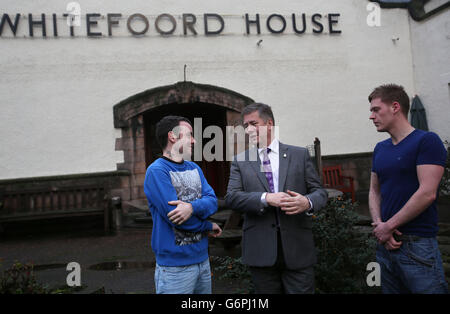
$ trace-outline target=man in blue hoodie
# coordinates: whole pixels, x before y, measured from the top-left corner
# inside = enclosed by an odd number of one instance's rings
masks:
[[[193,162],[185,160],[190,158],[195,141],[190,120],[177,116],[165,116],[156,126],[156,137],[163,151],[163,156],[154,161],[147,169],[144,185],[144,191],[146,195],[153,220],[153,225],[151,245],[156,257],[155,284],[157,294],[206,294],[211,293],[211,274],[208,253],[208,235],[216,237],[220,235],[222,231],[216,223],[210,222],[206,219],[217,211],[217,199],[213,190],[206,180],[200,167]]]

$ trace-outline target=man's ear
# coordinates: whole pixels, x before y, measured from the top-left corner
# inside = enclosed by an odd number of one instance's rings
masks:
[[[168,141],[171,143],[175,143],[177,139],[177,137],[173,131],[169,131],[168,134]]]
[[[401,112],[401,104],[400,106],[399,102],[394,101],[391,106],[395,115],[397,112]]]

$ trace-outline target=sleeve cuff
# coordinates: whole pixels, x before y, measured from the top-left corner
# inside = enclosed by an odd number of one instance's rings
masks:
[[[268,207],[267,201],[266,200],[266,196],[267,192],[263,192],[265,193],[262,193],[261,198],[261,203],[263,207]]]
[[[310,204],[310,208],[304,213],[308,216],[312,216],[314,213],[314,209],[313,204],[309,197],[306,196],[306,197],[308,200]]]

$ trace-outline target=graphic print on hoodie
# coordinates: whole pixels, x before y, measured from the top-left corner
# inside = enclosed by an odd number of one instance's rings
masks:
[[[200,176],[197,169],[187,170],[182,172],[178,172],[170,171],[170,175],[172,184],[176,191],[178,199],[184,202],[188,202],[190,203],[195,200],[201,198],[202,194],[202,188]],[[175,241],[176,245],[186,245],[196,243],[200,241],[206,235],[201,232],[191,232],[177,229],[173,228],[175,236]]]

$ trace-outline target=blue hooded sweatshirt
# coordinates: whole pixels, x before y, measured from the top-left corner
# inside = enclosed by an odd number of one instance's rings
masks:
[[[153,225],[151,245],[156,257],[157,264],[161,266],[185,266],[200,263],[208,258],[208,241],[207,234],[212,228],[212,223],[205,220],[217,211],[217,199],[213,189],[207,182],[200,167],[193,162],[185,161],[178,163],[164,157],[154,161],[147,169],[144,184],[144,190],[153,220]],[[166,215],[177,207],[167,203],[176,200],[191,203],[193,208],[193,215],[181,225],[174,225]]]

